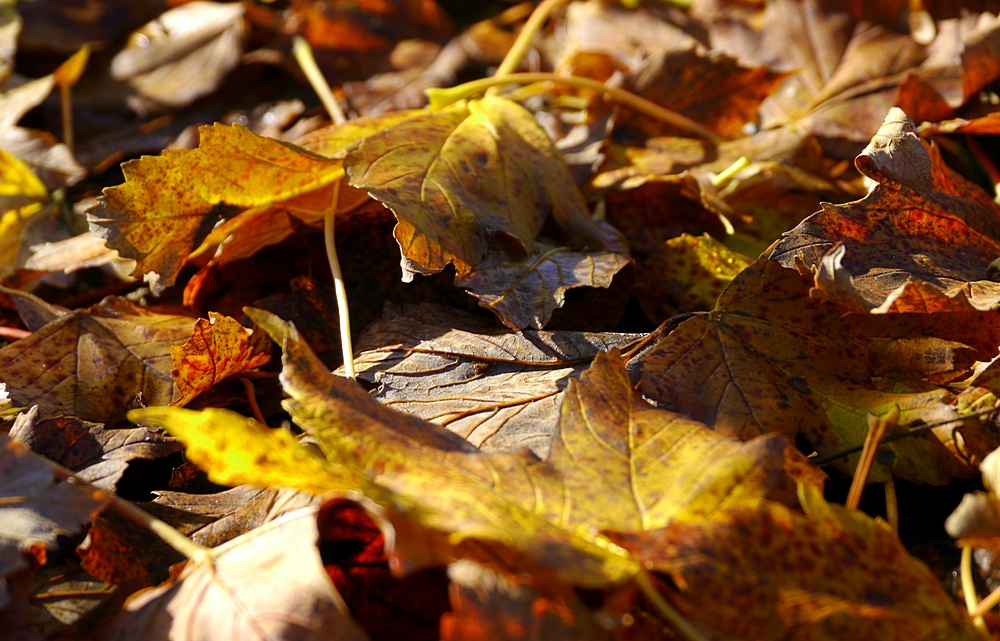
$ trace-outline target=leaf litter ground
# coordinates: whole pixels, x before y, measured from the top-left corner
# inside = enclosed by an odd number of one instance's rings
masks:
[[[0,471],[1,635],[62,638],[242,639],[413,638],[953,639],[998,636],[993,587],[996,421],[1000,227],[996,160],[999,5],[958,12],[949,3],[694,2],[689,5],[558,0],[450,12],[430,0],[342,3],[191,2],[170,8],[115,0],[85,15],[45,0],[0,11],[0,112],[0,320],[7,433]],[[336,90],[330,125],[297,72],[302,37]],[[344,309],[328,270],[336,248],[355,334],[354,365],[340,357]],[[976,483],[982,466],[986,492],[972,493],[947,526],[963,552],[942,531],[944,518]],[[841,492],[869,485],[861,512]]]

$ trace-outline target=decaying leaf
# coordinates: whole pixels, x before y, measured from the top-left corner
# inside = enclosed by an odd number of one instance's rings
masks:
[[[27,566],[22,557],[34,545],[50,546],[55,543],[56,535],[76,531],[91,520],[111,497],[69,482],[57,483],[52,468],[32,454],[25,445],[10,439],[6,434],[0,434],[0,609],[8,603],[9,595],[3,578],[14,571]]]
[[[437,273],[452,263],[460,277],[466,275],[480,263],[498,233],[518,251],[529,255],[537,250],[535,238],[550,215],[575,246],[607,247],[617,235],[595,224],[555,147],[528,111],[507,99],[486,97],[482,100],[458,104],[442,110],[415,115],[355,143],[345,151],[344,163],[351,185],[364,188],[393,211],[399,221],[394,233],[404,255],[404,278],[411,279],[414,273]]]
[[[914,124],[900,109],[893,109],[886,117],[885,123],[856,162],[859,169],[878,184],[861,200],[841,205],[825,205],[822,210],[804,221],[778,243],[771,259],[789,268],[800,262],[817,269],[815,296],[831,300],[850,310],[875,313],[921,313],[992,309],[1000,300],[1000,285],[990,278],[990,264],[1000,255],[1000,208],[987,193],[946,166],[937,147],[917,137]]]
[[[158,458],[180,451],[183,445],[157,431],[142,427],[129,429],[106,429],[101,425],[66,416],[44,419],[39,419],[39,409],[36,405],[26,412],[19,414],[9,432],[10,437],[24,443],[35,452],[77,473],[80,478],[103,490],[113,490],[132,460]]]
[[[631,558],[593,533],[626,521],[629,528],[661,527],[673,519],[705,514],[728,502],[763,496],[787,497],[793,479],[818,481],[799,454],[779,437],[769,437],[745,445],[646,404],[633,390],[621,364],[614,365],[614,352],[599,355],[592,369],[582,378],[575,402],[588,410],[589,399],[616,400],[599,419],[599,431],[592,430],[584,417],[565,408],[559,430],[560,446],[545,463],[525,454],[485,454],[440,427],[383,406],[350,381],[331,375],[298,337],[293,328],[259,311],[249,310],[256,323],[284,343],[283,385],[292,398],[286,404],[297,422],[315,436],[331,462],[365,483],[357,488],[407,518],[393,521],[397,529],[415,521],[423,527],[510,546],[574,583],[597,586],[629,579],[638,569]],[[228,418],[220,411],[198,414],[171,408],[152,408],[131,413],[133,420],[164,426],[192,445],[187,454],[221,480],[239,469],[238,480],[250,480],[255,472],[239,465],[235,457],[246,460],[235,440],[221,435],[224,429],[234,434],[247,419]],[[695,461],[700,468],[705,447],[739,451],[741,455],[719,463],[704,485],[686,486],[684,467]],[[624,503],[582,489],[609,475],[629,477],[637,489]],[[445,541],[421,551],[418,544],[400,533],[400,546],[417,546],[397,551],[405,567],[414,565],[413,554],[423,562],[441,562]],[[661,489],[690,487],[681,502],[670,502]],[[329,479],[338,487],[351,478],[342,473]],[[322,486],[322,475],[317,474],[310,487]],[[276,451],[262,442],[254,448]],[[302,488],[293,478],[282,483]],[[464,554],[483,554],[474,546]],[[578,382],[571,382],[568,394],[573,394]],[[497,562],[492,552],[485,558]],[[523,563],[510,558],[503,563]]]
[[[191,335],[195,320],[187,317],[154,313],[116,298],[110,297],[90,308],[62,314],[27,337],[0,349],[0,367],[14,403],[18,406],[38,405],[44,418],[66,413],[84,420],[114,425],[130,407],[167,404],[174,400],[177,390],[171,378],[171,347],[185,343]]]
[[[115,620],[107,638],[113,640],[134,639],[137,634],[151,640],[190,641],[215,640],[223,629],[228,637],[249,640],[360,640],[366,637],[354,624],[324,571],[316,545],[317,535],[315,519],[316,508],[303,508],[221,546],[215,550],[211,562],[188,564],[177,579],[134,595]]]
[[[570,378],[578,376],[598,352],[623,347],[643,337],[639,334],[526,331],[519,333],[500,331],[482,319],[460,311],[433,305],[414,305],[401,310],[388,305],[381,319],[368,326],[358,340],[356,365],[359,377],[379,385],[373,396],[392,408],[435,422],[460,435],[484,451],[512,451],[527,447],[542,459],[548,456],[561,402],[561,393]]]
[[[791,437],[800,434],[820,452],[829,453],[862,443],[867,432],[866,412],[883,415],[894,402],[902,411],[902,425],[921,419],[929,423],[959,418],[953,393],[940,385],[969,374],[977,362],[991,359],[1000,340],[1000,321],[994,313],[971,311],[937,315],[906,314],[878,315],[845,314],[842,307],[809,296],[814,274],[781,267],[765,255],[737,276],[712,311],[684,321],[645,356],[640,391],[676,411],[743,438],[776,430]],[[942,427],[921,438],[902,439],[887,446],[895,453],[893,470],[899,477],[942,484],[954,475],[969,476],[971,461],[977,461],[996,446],[976,439],[974,452],[952,427]]]
[[[210,311],[208,320],[199,319],[195,324],[192,336],[185,344],[171,348],[172,369],[171,375],[177,386],[180,396],[173,404],[184,405],[200,393],[209,389],[224,378],[264,365],[270,360],[269,345],[262,342],[263,334],[250,334],[234,319]]]
[[[938,640],[979,638],[966,613],[958,608],[931,571],[910,555],[885,523],[825,501],[815,488],[803,486],[800,492],[805,516],[777,502],[764,501],[754,506],[739,505],[716,513],[713,519],[697,523],[678,523],[662,530],[613,538],[671,580],[670,601],[711,638],[731,640],[796,638],[813,639],[872,638]]]

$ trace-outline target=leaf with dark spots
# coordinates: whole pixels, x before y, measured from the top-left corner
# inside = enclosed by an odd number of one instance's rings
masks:
[[[970,375],[979,362],[991,359],[1000,340],[1000,320],[995,313],[972,311],[943,314],[845,315],[842,307],[808,295],[815,278],[772,263],[766,254],[735,278],[712,311],[684,321],[643,357],[642,393],[678,412],[741,438],[777,430],[791,438],[800,435],[823,455],[862,444],[867,433],[866,413],[884,414],[895,403],[902,411],[904,424],[919,419],[931,423],[959,417],[955,394],[943,385]],[[977,442],[974,451],[949,427],[941,427],[920,438],[901,439],[885,446],[894,452],[893,473],[907,479],[940,484],[955,476],[968,476],[974,469],[969,465],[997,446],[994,435]]]
[[[805,515],[776,502],[763,501],[752,508],[743,504],[719,511],[712,519],[697,523],[679,523],[660,530],[611,537],[650,565],[646,566],[671,582],[660,584],[672,604],[711,638],[723,640],[800,638],[813,639],[869,638],[936,641],[979,638],[965,613],[956,606],[931,570],[909,554],[885,523],[825,501],[816,489],[803,486],[800,492]]]
[[[126,183],[106,189],[99,205],[87,214],[92,232],[103,238],[124,257],[137,260],[134,276],[145,275],[155,294],[172,285],[185,261],[218,222],[245,209],[274,204],[327,186],[344,176],[341,162],[322,158],[280,142],[258,136],[243,128],[218,125],[202,127],[200,144],[197,149],[168,150],[161,156],[129,161],[123,167]]]
[[[361,140],[345,150],[344,163],[351,185],[364,188],[393,211],[399,221],[394,233],[405,259],[404,278],[409,280],[414,273],[437,273],[451,263],[462,278],[482,262],[495,234],[504,234],[513,246],[530,255],[538,249],[535,239],[549,214],[575,247],[606,248],[618,242],[617,233],[594,222],[556,148],[528,111],[507,99],[487,97],[481,100],[456,105],[443,110],[416,115]]]
[[[886,118],[885,124],[856,162],[859,169],[878,184],[864,199],[842,205],[827,205],[790,232],[775,248],[771,259],[789,268],[800,262],[817,269],[815,296],[826,298],[853,311],[884,313],[989,310],[1000,301],[1000,285],[989,279],[989,264],[1000,255],[1000,208],[984,191],[944,165],[938,147],[916,137],[913,122],[901,111],[895,108]]]
[[[126,411],[141,404],[167,405],[179,394],[171,377],[171,348],[189,340],[195,323],[190,317],[154,313],[116,298],[109,297],[97,305],[60,316],[27,337],[0,349],[0,367],[14,403],[19,406],[39,405],[42,418],[64,414],[112,426],[124,417]]]

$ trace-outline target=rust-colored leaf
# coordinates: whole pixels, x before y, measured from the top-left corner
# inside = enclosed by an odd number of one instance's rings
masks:
[[[232,318],[211,312],[208,319],[200,319],[195,323],[193,333],[186,343],[171,348],[172,369],[171,376],[178,387],[179,397],[173,404],[184,405],[199,394],[209,389],[223,379],[266,364],[270,359],[270,345],[262,340],[266,337],[261,333],[251,334]]]
[[[922,313],[993,309],[1000,300],[1000,285],[990,278],[990,265],[1000,254],[1000,207],[983,190],[944,165],[938,147],[916,137],[913,121],[896,108],[887,115],[884,125],[856,161],[859,170],[878,183],[864,199],[842,205],[827,205],[789,233],[775,248],[771,259],[789,268],[800,262],[817,269],[815,294],[854,311],[878,313]]]

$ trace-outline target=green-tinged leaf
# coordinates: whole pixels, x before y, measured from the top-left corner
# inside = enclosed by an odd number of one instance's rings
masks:
[[[414,115],[361,140],[345,150],[344,163],[351,185],[364,188],[393,211],[399,221],[394,233],[410,273],[436,273],[453,263],[459,276],[465,276],[480,263],[497,234],[502,234],[516,250],[529,255],[537,250],[535,238],[550,215],[576,247],[605,248],[615,243],[618,235],[595,224],[557,149],[527,110],[504,98],[488,97],[478,101],[460,103],[443,110]]]
[[[664,525],[676,518],[701,518],[727,502],[773,495],[788,498],[792,479],[817,481],[800,455],[778,437],[744,445],[646,404],[634,391],[615,352],[601,354],[580,382],[570,382],[557,434],[560,444],[546,463],[525,455],[480,452],[439,426],[394,411],[378,403],[353,382],[331,375],[308,349],[292,326],[257,310],[247,310],[253,319],[275,338],[283,341],[285,353],[282,383],[292,398],[285,403],[297,423],[315,436],[329,459],[356,469],[359,475],[409,501],[387,506],[404,512],[424,527],[451,534],[452,540],[477,539],[503,543],[575,583],[594,586],[626,580],[638,569],[631,558],[596,534],[597,529],[620,527],[637,530]],[[694,485],[683,479],[693,458],[700,469],[705,451],[718,447],[734,454]],[[628,482],[634,493],[623,498],[606,491],[594,492],[594,484],[607,477]],[[659,494],[669,488],[685,492],[672,500]]]

